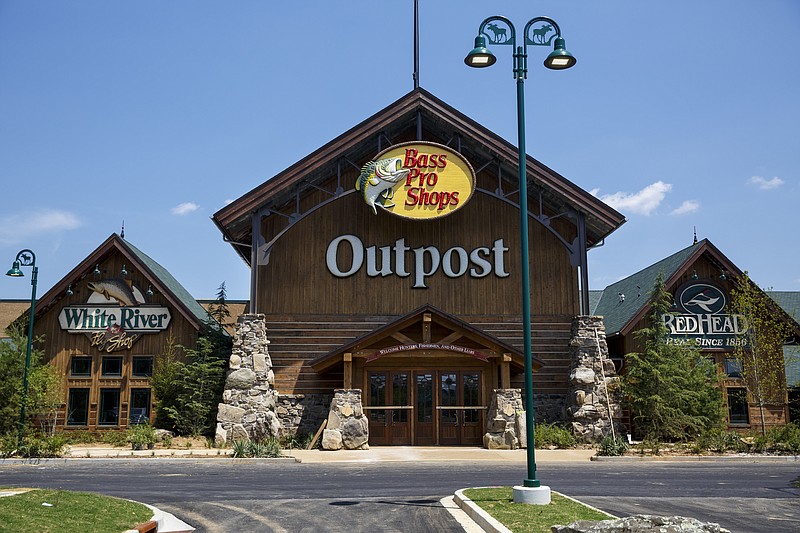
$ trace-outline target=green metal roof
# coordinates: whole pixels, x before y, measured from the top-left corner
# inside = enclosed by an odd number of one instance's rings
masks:
[[[155,276],[200,322],[206,322],[213,319],[202,305],[195,300],[189,292],[161,265],[146,254],[124,239],[120,239],[124,244],[146,267],[150,269]]]
[[[769,296],[789,315],[796,321],[800,323],[800,292],[794,291],[766,291]]]
[[[657,262],[636,273],[605,288],[592,314],[603,316],[607,335],[611,336],[620,331],[637,313],[649,300],[649,296],[659,272],[663,275],[665,281],[676,272],[705,241],[704,239]],[[590,304],[593,297],[590,293]]]

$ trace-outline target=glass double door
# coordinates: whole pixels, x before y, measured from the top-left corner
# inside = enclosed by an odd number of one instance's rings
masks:
[[[377,370],[368,372],[369,402],[367,406],[371,444],[380,445],[455,445],[478,444],[482,443],[483,425],[482,382],[480,370]]]

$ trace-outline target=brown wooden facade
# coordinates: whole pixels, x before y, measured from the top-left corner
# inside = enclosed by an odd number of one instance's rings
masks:
[[[188,300],[185,294],[176,294],[176,289],[183,291],[170,276],[166,279],[162,268],[115,233],[42,297],[38,300],[34,325],[34,337],[43,337],[44,360],[59,370],[62,376],[63,402],[58,411],[56,425],[59,429],[105,430],[126,428],[129,424],[144,422],[152,418],[154,398],[150,385],[150,377],[168,343],[194,347],[202,322],[202,308]],[[71,333],[62,329],[58,317],[66,306],[84,306],[92,292],[87,284],[106,279],[117,279],[131,285],[145,298],[145,305],[168,309],[171,317],[167,327],[155,333],[143,333],[128,347],[114,349],[113,343],[104,346],[93,345],[92,333]],[[118,315],[122,307],[118,302],[93,306]],[[181,357],[182,353],[179,349],[176,356]]]
[[[276,388],[282,394],[330,394],[335,388],[362,388],[365,407],[371,409],[371,380],[414,383],[430,379],[438,384],[432,401],[438,409],[444,407],[440,380],[479,383],[480,413],[488,406],[493,388],[523,387],[520,349],[522,344],[519,221],[516,148],[419,88],[216,213],[213,220],[252,269],[251,309],[266,316]],[[568,347],[572,318],[582,310],[581,281],[586,274],[585,252],[624,222],[623,216],[537,161],[529,158],[529,233],[533,350],[538,369],[534,383],[537,394],[566,395],[568,384]],[[447,216],[430,220],[406,220],[379,209],[376,215],[353,188],[362,166],[385,148],[409,141],[435,142],[461,154],[476,170],[476,188],[468,204]],[[444,435],[441,416],[428,430],[413,424],[382,437],[378,425],[370,430],[372,444],[473,443],[484,431],[483,418],[469,431],[465,414],[438,414],[458,418],[458,434]],[[475,275],[456,261],[447,275],[442,267],[419,282],[415,269],[415,248],[433,247],[451,259],[479,248],[491,251],[492,272]],[[450,317],[478,336],[469,341],[447,328],[426,333],[430,340],[401,331],[388,336],[377,335],[417,309],[432,309],[434,327],[438,316]],[[370,361],[368,351],[417,344],[452,345],[469,350],[471,341],[506,347],[485,360],[441,349],[404,350]],[[335,275],[327,261],[329,248],[346,236],[349,240],[334,249],[336,267],[347,270],[354,264],[353,241],[366,250],[364,264],[351,275]],[[403,402],[414,421],[415,388],[411,387]],[[367,273],[368,252],[379,272]],[[380,416],[405,418],[402,408]]]

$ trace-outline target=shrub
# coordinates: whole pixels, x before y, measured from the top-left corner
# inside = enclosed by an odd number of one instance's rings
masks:
[[[128,429],[126,438],[133,449],[150,449],[154,447],[155,443],[155,428],[149,424],[137,424]]]
[[[281,456],[281,449],[279,440],[274,438],[268,438],[263,440],[251,441],[238,440],[233,442],[232,447],[232,457],[237,458],[248,458],[261,457],[272,458]]]
[[[100,442],[114,446],[124,446],[128,443],[127,438],[127,434],[124,432],[116,430],[102,431],[99,436],[99,442]]]
[[[313,439],[314,435],[310,433],[298,433],[294,434],[288,434],[281,437],[280,442],[282,448],[287,449],[306,449]]]
[[[22,446],[17,450],[16,455],[27,458],[42,458],[63,457],[67,445],[66,440],[61,434],[51,436],[34,434],[29,436],[24,437]]]
[[[62,433],[68,444],[86,444],[93,443],[97,442],[98,438],[96,434],[86,430],[71,430]]]
[[[609,436],[607,436],[602,439],[597,455],[600,456],[623,456],[628,449],[628,444],[621,438],[614,439]]]
[[[794,423],[790,423],[785,426],[771,429],[766,432],[766,434],[754,437],[753,442],[753,451],[757,453],[800,454],[800,426]]]
[[[535,425],[535,443],[536,447],[545,448],[554,447],[559,449],[563,449],[575,447],[578,442],[572,431],[556,424],[539,423]]]
[[[731,451],[736,452],[747,452],[748,446],[736,432],[727,432],[721,429],[717,429],[704,432],[697,438],[693,447],[692,452],[699,453],[709,451],[715,453],[723,453]]]

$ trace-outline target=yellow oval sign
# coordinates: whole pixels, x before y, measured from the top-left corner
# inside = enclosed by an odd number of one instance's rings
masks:
[[[413,219],[431,219],[445,216],[463,207],[472,196],[475,186],[475,176],[473,168],[463,156],[443,145],[427,142],[412,142],[396,145],[380,153],[363,167],[355,186],[365,202],[376,214],[379,208],[401,217]]]

